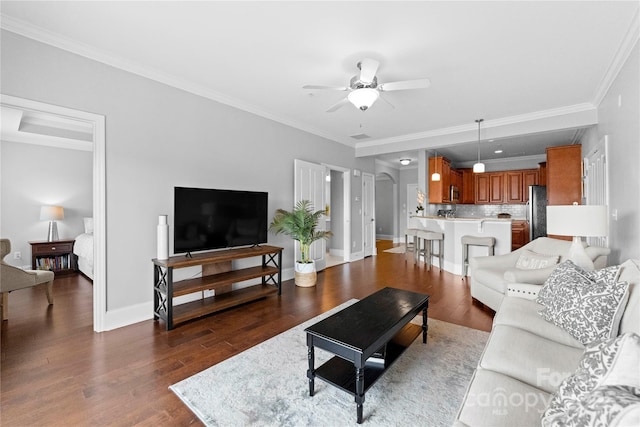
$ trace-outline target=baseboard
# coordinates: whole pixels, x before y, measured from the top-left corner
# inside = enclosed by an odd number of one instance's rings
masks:
[[[351,253],[350,262],[352,262],[364,259],[364,252],[362,251],[358,252],[355,252]]]
[[[104,327],[103,331],[107,331],[131,325],[140,322],[153,319],[153,301],[142,303],[131,306],[113,310],[109,310],[105,313],[104,322]]]
[[[329,255],[339,257],[343,257],[344,255],[344,250],[340,249],[329,249]]]
[[[380,234],[376,235],[376,239],[379,240],[394,240],[394,236],[393,235],[389,235]]]

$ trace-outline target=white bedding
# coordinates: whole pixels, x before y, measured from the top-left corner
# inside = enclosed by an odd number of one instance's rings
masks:
[[[93,281],[93,234],[84,233],[76,237],[73,249],[73,253],[78,256],[78,269]]]

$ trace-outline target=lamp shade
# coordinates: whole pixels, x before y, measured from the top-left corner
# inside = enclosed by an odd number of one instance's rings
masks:
[[[353,91],[348,94],[348,100],[355,106],[363,111],[367,109],[378,99],[379,95],[378,90],[370,88],[361,88]]]
[[[64,208],[60,206],[42,206],[40,213],[40,220],[47,221],[53,221],[60,220],[64,219]]]
[[[565,205],[547,206],[547,234],[569,236],[594,237],[608,236],[608,221],[607,206],[601,205],[575,205]]]
[[[473,165],[473,173],[484,173],[485,171],[485,167],[484,163],[482,163],[478,162]]]

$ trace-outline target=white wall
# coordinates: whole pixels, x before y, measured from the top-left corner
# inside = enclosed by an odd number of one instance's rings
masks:
[[[619,263],[629,258],[640,258],[640,109],[640,48],[637,41],[633,51],[598,107],[598,125],[589,131],[582,141],[582,152],[584,157],[607,134],[609,139],[610,203],[610,212],[617,209],[618,221],[610,219],[610,245],[612,252],[609,258],[609,264]]]
[[[65,218],[57,223],[60,239],[72,239],[84,231],[83,218],[92,216],[92,152],[49,147],[45,146],[3,141],[0,144],[1,156],[0,183],[0,208],[1,212],[0,235],[11,240],[12,252],[21,251],[22,260],[15,260],[12,254],[5,259],[8,263],[18,266],[31,266],[31,247],[27,242],[47,240],[48,222],[39,220],[40,209],[41,205],[58,205],[64,208]]]
[[[289,209],[293,206],[293,159],[299,159],[373,172],[373,160],[355,159],[354,149],[150,80],[8,32],[3,31],[1,41],[2,93],[106,116],[107,310],[113,310],[148,303],[152,298],[153,273],[151,260],[155,255],[155,231],[158,214],[169,214],[172,222],[173,186],[185,186],[268,191],[270,213],[281,207]],[[356,244],[354,251],[362,251],[362,219],[357,214],[361,206],[353,202],[351,221],[352,237]],[[269,243],[285,247],[284,268],[291,268],[293,263],[293,244],[289,238],[269,235]],[[362,180],[356,177],[352,182],[352,197],[361,200]]]

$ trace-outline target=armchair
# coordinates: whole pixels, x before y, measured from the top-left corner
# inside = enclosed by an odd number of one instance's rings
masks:
[[[4,257],[11,252],[11,244],[9,239],[0,239],[0,310],[2,313],[2,320],[8,319],[8,293],[17,290],[35,286],[45,284],[48,303],[53,304],[52,288],[54,277],[54,273],[50,271],[32,270],[24,270],[8,264],[4,262]]]
[[[541,237],[508,254],[493,256],[474,257],[469,262],[471,273],[471,282],[470,289],[472,297],[496,311],[500,307],[503,297],[515,288],[527,295],[537,295],[536,289],[542,286],[556,266],[555,264],[540,269],[521,269],[515,267],[521,255],[530,251],[538,254],[559,256],[558,263],[568,259],[569,250],[572,242],[563,240]],[[596,246],[589,246],[584,249],[594,263],[596,269],[605,267],[610,249]]]

